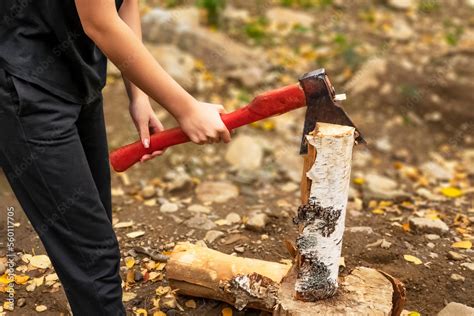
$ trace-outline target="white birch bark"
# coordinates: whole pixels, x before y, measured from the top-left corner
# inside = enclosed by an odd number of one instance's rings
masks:
[[[313,301],[330,297],[335,294],[338,286],[337,282],[346,210],[350,181],[352,150],[354,143],[354,128],[345,126],[323,123],[317,123],[316,134],[307,136],[309,146],[314,146],[316,150],[316,159],[313,165],[306,175],[311,180],[310,195],[308,203],[300,207],[295,222],[300,225],[300,234],[297,239],[297,247],[299,258],[299,268],[295,288],[297,298],[306,301]]]

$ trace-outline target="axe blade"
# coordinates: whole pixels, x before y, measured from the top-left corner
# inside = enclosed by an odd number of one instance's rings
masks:
[[[351,126],[356,129],[355,138],[355,144],[366,144],[360,132],[349,117],[342,107],[334,101],[335,95],[335,91],[326,74],[325,69],[318,69],[302,76],[299,80],[301,86],[305,94],[307,107],[304,124],[302,139],[300,149],[300,154],[307,154],[307,147],[306,136],[314,130],[317,122],[321,122],[342,125]]]

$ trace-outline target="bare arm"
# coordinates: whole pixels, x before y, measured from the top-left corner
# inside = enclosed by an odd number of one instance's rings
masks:
[[[199,102],[183,89],[175,80],[170,77],[156,61],[130,27],[119,17],[114,0],[75,0],[76,6],[84,31],[104,53],[121,71],[123,75],[148,95],[165,107],[178,121],[184,131],[194,143],[209,143],[222,140],[226,142],[230,141],[230,134],[219,116],[219,112],[223,110],[222,106]]]
[[[124,0],[120,8],[119,13],[120,18],[126,23],[135,34],[140,41],[142,41],[141,21],[140,20],[138,2],[137,0]],[[124,76],[123,78],[124,82],[129,98],[132,103],[136,100],[138,100],[141,98],[147,98],[147,95],[132,83]]]

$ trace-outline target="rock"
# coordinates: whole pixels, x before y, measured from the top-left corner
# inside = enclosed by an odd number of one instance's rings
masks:
[[[251,67],[247,68],[240,68],[229,71],[226,74],[227,79],[236,81],[240,83],[247,88],[253,88],[253,89],[262,83],[262,78],[264,78],[264,72],[262,68],[256,67]]]
[[[386,135],[385,137],[375,140],[375,147],[379,150],[385,153],[388,153],[392,151],[392,146],[390,142],[390,140]]]
[[[145,231],[141,230],[140,231],[136,231],[128,233],[125,235],[129,238],[137,238],[143,236],[145,233]]]
[[[286,176],[294,182],[300,183],[301,177],[301,158],[298,154],[297,150],[290,151],[286,148],[282,149],[278,149],[274,152],[275,160],[280,170],[284,172]]]
[[[149,199],[153,198],[156,194],[156,190],[154,186],[152,185],[147,185],[142,189],[141,194],[144,199]]]
[[[239,194],[238,188],[234,185],[228,182],[221,181],[215,182],[211,182],[207,181],[199,184],[196,189],[196,194],[199,200],[203,202],[218,203],[222,203],[226,202],[231,199],[236,198]]]
[[[136,298],[137,294],[132,292],[124,292],[122,296],[122,301],[124,302],[128,302]]]
[[[177,170],[172,170],[166,173],[165,177],[168,181],[166,184],[166,189],[171,192],[180,190],[185,188],[190,184],[192,183],[191,177],[183,170],[177,168]]]
[[[281,190],[285,192],[292,192],[297,191],[300,187],[296,183],[292,182],[288,182],[281,186]]]
[[[473,316],[474,314],[474,308],[470,307],[466,305],[454,302],[451,302],[443,308],[437,315],[440,316]]]
[[[421,187],[416,190],[416,194],[428,200],[433,201],[441,201],[445,199],[441,196],[433,194],[432,192],[425,188]]]
[[[463,166],[470,175],[474,175],[474,149],[469,149],[471,150],[466,150],[462,153],[463,165]]]
[[[22,307],[26,305],[26,299],[24,298],[19,298],[17,301],[17,305],[18,307]]]
[[[406,10],[414,7],[415,5],[414,0],[388,0],[388,5],[393,8],[395,9],[402,10]]]
[[[283,27],[286,26],[290,29],[292,29],[296,26],[300,26],[306,28],[312,29],[315,20],[314,16],[303,12],[285,8],[279,7],[274,7],[266,10],[266,17],[269,21],[271,23],[275,25],[277,29],[282,30]]]
[[[468,269],[469,270],[474,271],[474,263],[468,262],[464,263],[463,263],[460,265]]]
[[[199,214],[185,221],[184,224],[189,227],[204,230],[210,230],[215,228],[216,224],[212,221],[208,219],[208,217],[204,215]]]
[[[398,185],[395,181],[387,177],[376,174],[367,174],[365,177],[366,184],[364,187],[364,199],[385,199],[389,200],[394,199],[403,199],[408,197],[408,194],[402,191],[397,189]]]
[[[459,253],[453,251],[449,251],[448,254],[448,258],[455,261],[460,261],[465,259],[465,256]]]
[[[458,274],[454,273],[452,274],[451,274],[450,278],[455,281],[459,281],[463,282],[465,281],[465,277],[462,276]]]
[[[189,212],[198,213],[208,214],[212,211],[209,208],[202,205],[196,204],[192,204],[187,208]]]
[[[245,247],[243,246],[236,246],[234,247],[234,251],[236,251],[238,253],[244,253],[245,251]]]
[[[165,213],[173,213],[177,211],[178,211],[179,208],[177,204],[173,203],[164,203],[160,208],[160,212]]]
[[[216,32],[204,27],[198,26],[193,17],[191,23],[180,17],[180,13],[173,10],[166,10],[155,8],[145,15],[142,20],[143,33],[145,40],[156,43],[176,43],[179,49],[192,55],[196,58],[203,61],[208,69],[215,71],[227,71],[241,68],[246,69],[257,67],[263,67],[267,68],[269,65],[260,52],[254,48],[250,48],[232,39],[228,36],[220,32]],[[195,13],[191,14],[194,18]]]
[[[259,142],[256,141],[254,137],[244,135],[238,136],[232,141],[228,147],[225,157],[226,161],[235,167],[241,170],[254,170],[260,168],[262,163],[263,155],[263,149]]]
[[[441,165],[437,163],[432,161],[429,161],[424,163],[420,166],[420,170],[424,173],[423,174],[430,178],[432,178],[438,180],[447,180],[451,179],[452,175],[452,172]]]
[[[427,247],[431,249],[433,249],[435,246],[435,244],[431,242],[429,242],[428,244],[427,242]]]
[[[227,215],[225,220],[226,220],[229,225],[237,224],[241,222],[241,216],[238,214],[234,212],[232,212]]]
[[[35,308],[36,312],[43,312],[47,310],[47,307],[44,305],[37,305]]]
[[[448,225],[441,220],[437,219],[410,217],[409,222],[410,228],[416,232],[425,233],[429,233],[441,235],[446,234],[449,230]]]
[[[426,239],[432,241],[437,240],[441,237],[439,235],[435,234],[426,234],[425,237]]]
[[[392,24],[392,28],[386,33],[389,38],[401,41],[407,41],[411,39],[414,35],[415,33],[413,29],[404,18],[395,18]]]
[[[6,265],[4,263],[0,262],[0,275],[3,275],[5,273],[6,269]]]
[[[173,45],[155,45],[147,44],[147,47],[150,52],[164,69],[169,74],[182,86],[187,90],[191,91],[195,89],[196,83],[195,77],[193,75],[195,60],[190,54],[184,52],[175,46]]]
[[[387,70],[387,60],[382,58],[377,57],[375,58],[371,58],[361,66],[360,71],[359,69],[347,84],[346,88],[351,94],[355,95],[360,94],[371,89],[376,88],[380,86],[380,79],[386,74]],[[357,153],[356,154],[363,151],[358,150],[354,152]]]
[[[258,212],[255,212],[251,214],[250,215],[245,226],[246,226],[247,229],[255,231],[263,231],[269,220],[268,216],[266,214]]]
[[[373,230],[371,227],[365,226],[356,226],[354,227],[346,227],[345,231],[352,233],[358,233],[373,234]]]
[[[225,235],[223,232],[214,230],[211,230],[207,232],[204,238],[204,240],[210,243],[211,244],[216,240],[219,238],[223,237]]]

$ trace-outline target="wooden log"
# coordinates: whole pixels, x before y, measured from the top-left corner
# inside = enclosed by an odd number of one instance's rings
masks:
[[[314,302],[306,302],[295,299],[296,265],[289,265],[229,255],[210,249],[186,243],[180,243],[174,248],[166,267],[167,277],[171,286],[181,294],[218,300],[226,302],[241,310],[246,307],[254,308],[270,312],[275,316],[340,315],[399,315],[399,311],[403,310],[404,300],[399,299],[399,286],[404,291],[403,285],[398,281],[384,276],[384,273],[373,269],[361,267],[355,268],[350,275],[340,280],[340,288],[337,295],[325,300]],[[393,280],[398,284],[397,291],[392,284]]]
[[[280,283],[291,267],[291,265],[228,255],[205,247],[198,246],[188,243],[180,243],[174,249],[166,266],[166,273],[172,287],[179,289],[179,293],[192,296],[203,297],[224,301],[240,309],[248,307],[271,311],[277,303],[277,296]]]
[[[311,135],[307,135],[308,145],[308,153],[305,158],[301,188],[301,196],[302,204],[299,208],[295,221],[299,226],[299,235],[296,242],[297,254],[297,278],[295,284],[296,298],[305,301],[314,301],[331,297],[336,293],[338,285],[337,280],[344,228],[345,214],[349,190],[352,153],[354,142],[354,127],[322,123],[317,123],[315,131]]]

